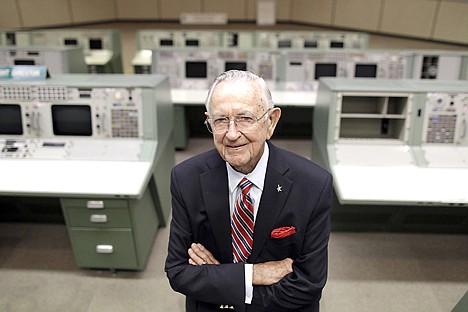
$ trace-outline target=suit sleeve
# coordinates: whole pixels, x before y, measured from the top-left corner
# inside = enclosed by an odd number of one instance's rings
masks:
[[[331,175],[328,175],[316,202],[306,228],[303,247],[298,258],[294,259],[293,268],[293,272],[284,277],[280,282],[270,286],[254,286],[254,293],[251,311],[259,310],[272,311],[285,311],[299,309],[304,306],[317,305],[321,297],[322,290],[325,285],[327,279],[328,261],[328,244],[330,229],[330,212],[333,188]]]
[[[194,299],[197,300],[215,304],[226,304],[240,307],[244,305],[245,296],[244,283],[244,264],[231,263],[216,265],[210,265],[196,266],[188,264],[188,250],[193,240],[193,231],[196,231],[197,223],[192,220],[194,215],[200,212],[198,207],[192,207],[189,202],[191,198],[190,191],[185,188],[183,193],[181,187],[178,181],[179,178],[173,169],[171,179],[172,207],[172,217],[170,229],[170,235],[168,247],[168,254],[165,265],[165,270],[171,286],[174,290]],[[195,192],[193,192],[193,196],[201,196]]]

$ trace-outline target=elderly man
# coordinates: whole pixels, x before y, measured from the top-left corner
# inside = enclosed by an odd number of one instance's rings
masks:
[[[176,166],[173,170],[171,180],[172,206],[172,217],[168,250],[165,269],[172,288],[186,296],[186,311],[219,311],[225,309],[240,311],[309,311],[319,311],[319,300],[327,279],[328,243],[330,228],[330,210],[332,199],[332,179],[330,174],[307,159],[277,147],[269,141],[281,116],[281,110],[273,105],[271,94],[264,80],[251,72],[232,70],[221,74],[214,82],[209,90],[206,102],[206,126],[213,135],[215,149],[196,156]]]

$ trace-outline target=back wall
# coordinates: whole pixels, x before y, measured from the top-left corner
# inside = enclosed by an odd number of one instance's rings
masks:
[[[171,21],[178,20],[181,13],[195,12],[199,13],[210,12],[227,12],[228,20],[234,22],[244,21],[255,22],[257,1],[276,1],[276,21],[330,27],[348,30],[364,31],[377,34],[394,35],[404,37],[468,45],[468,1],[463,0],[297,0],[40,0],[2,0],[3,7],[0,11],[0,29],[22,29],[81,25],[89,23],[127,21]]]

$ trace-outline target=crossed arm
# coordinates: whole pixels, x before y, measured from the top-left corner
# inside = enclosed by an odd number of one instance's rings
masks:
[[[252,283],[254,286],[265,285],[263,286],[271,285],[279,281],[288,274],[293,272],[292,266],[293,260],[289,258],[278,261],[273,261],[256,264],[253,265],[253,276]],[[193,265],[216,264],[214,265],[220,264],[218,260],[214,258],[210,251],[208,250],[201,244],[192,243],[191,248],[189,248],[188,253],[190,257],[189,264]]]

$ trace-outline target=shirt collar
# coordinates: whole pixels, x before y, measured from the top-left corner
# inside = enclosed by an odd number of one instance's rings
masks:
[[[251,181],[256,187],[263,191],[264,183],[266,172],[269,155],[269,148],[267,143],[265,141],[265,145],[263,154],[256,166],[252,172],[246,175],[235,170],[226,162],[227,171],[228,175],[228,180],[230,193],[233,193],[236,189],[240,181],[245,177]]]

